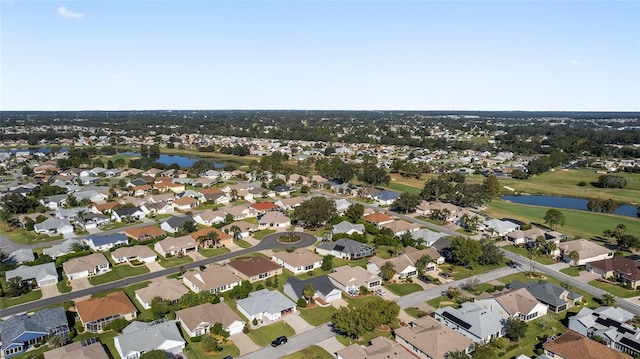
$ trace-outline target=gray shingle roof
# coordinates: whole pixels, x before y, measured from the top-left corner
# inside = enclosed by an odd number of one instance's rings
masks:
[[[563,292],[567,291],[566,289],[548,282],[541,282],[525,284],[516,280],[508,286],[514,289],[525,288],[537,299],[546,304],[549,304],[558,307],[567,303],[566,301],[560,298]],[[573,299],[581,298],[581,295],[568,290],[568,298]]]
[[[287,282],[284,289],[286,294],[296,296],[292,299],[296,299],[303,297],[303,290],[307,283],[311,283],[316,292],[320,292],[322,295],[326,295],[337,288],[332,283],[328,276],[324,275],[323,276],[313,277],[305,280],[301,280],[295,277],[291,277]],[[290,287],[291,291],[288,290]]]
[[[122,334],[114,338],[114,342],[118,343],[122,352],[125,356],[134,352],[145,352],[160,348],[165,341],[185,342],[180,334],[176,322],[172,321],[167,321],[155,324],[135,321],[122,330]]]
[[[57,277],[58,275],[55,265],[55,263],[51,262],[33,266],[29,266],[23,265],[15,269],[10,271],[6,271],[6,279],[8,280],[15,277],[20,277],[24,280],[31,279],[36,279],[38,282],[44,278],[48,276],[53,276]]]
[[[253,316],[264,312],[271,313],[278,313],[291,308],[295,308],[296,304],[289,299],[277,290],[270,291],[267,289],[262,289],[262,290],[250,293],[248,298],[237,300],[237,306],[243,308],[248,314]]]
[[[17,338],[26,331],[29,331],[48,334],[53,329],[64,326],[68,326],[68,322],[63,307],[45,309],[29,315],[27,314],[15,315],[0,324],[0,332],[2,343],[2,349],[9,347],[13,342]]]
[[[91,235],[86,239],[93,242],[94,246],[98,247],[104,245],[109,244],[128,243],[128,238],[125,234],[119,233],[112,233],[114,234],[100,235]]]
[[[468,332],[479,338],[485,338],[494,333],[501,332],[503,325],[503,319],[498,315],[471,302],[464,302],[459,310],[448,306],[434,311],[439,315],[456,322],[459,328],[464,328]],[[479,340],[473,340],[477,342]],[[454,318],[453,320],[449,318]]]
[[[373,248],[362,243],[349,239],[342,238],[334,242],[330,242],[321,244],[318,248],[330,251],[332,250],[344,253],[357,255],[356,254],[364,253],[364,257],[373,254]]]

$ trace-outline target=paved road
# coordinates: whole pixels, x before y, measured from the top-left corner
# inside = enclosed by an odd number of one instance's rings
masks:
[[[166,276],[177,273],[178,267],[173,267],[158,271],[131,277],[78,291],[74,291],[57,296],[39,300],[0,310],[0,317],[7,317],[11,315],[32,311],[35,309],[71,300],[103,291],[110,290],[153,279],[159,277]],[[272,249],[286,249],[291,247],[292,243],[282,243],[278,242],[277,238],[284,233],[274,233],[274,234],[264,237],[258,244],[252,247],[185,264],[183,267],[186,270],[204,265],[222,261],[263,250]],[[304,233],[296,233],[302,236],[302,240],[294,245],[299,248],[307,247],[312,245],[318,240],[315,236]]]
[[[269,346],[241,356],[241,358],[251,359],[280,358],[287,355],[304,349],[310,346],[336,335],[328,324],[326,324],[290,338],[287,343],[274,348]],[[278,334],[274,333],[274,339]]]

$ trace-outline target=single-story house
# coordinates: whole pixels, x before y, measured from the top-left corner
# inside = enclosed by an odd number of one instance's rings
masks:
[[[233,270],[227,266],[223,266],[211,265],[202,271],[194,270],[188,271],[184,273],[182,278],[184,285],[196,293],[203,291],[208,291],[212,293],[220,293],[228,291],[242,283],[242,279],[234,274]]]
[[[570,241],[562,242],[556,246],[560,251],[561,258],[566,262],[570,262],[572,261],[569,256],[571,252],[576,251],[580,258],[573,264],[580,266],[592,262],[606,259],[613,258],[614,251],[605,247],[585,239],[577,239]]]
[[[159,297],[172,303],[177,303],[183,295],[190,291],[176,278],[166,279],[166,278],[160,281],[153,282],[146,287],[136,290],[135,293],[136,300],[146,309],[150,309],[153,298]]]
[[[22,278],[22,281],[28,281],[34,284],[38,287],[41,287],[58,284],[58,274],[54,262],[50,262],[38,265],[32,266],[23,265],[13,270],[5,271],[5,277],[7,281],[13,278],[18,277]]]
[[[231,335],[241,333],[246,324],[239,315],[235,312],[225,303],[218,303],[216,304],[207,303],[197,306],[176,311],[176,321],[178,321],[186,334],[190,337],[196,337],[208,333],[211,327],[218,323],[222,324],[223,329]]]
[[[382,277],[381,273],[381,269],[386,262],[389,262],[393,264],[396,272],[393,279],[400,279],[417,276],[417,269],[415,265],[408,256],[404,255],[400,255],[388,259],[384,259],[377,256],[371,257],[367,265],[367,270],[371,273],[376,275]]]
[[[502,237],[507,235],[508,233],[520,230],[520,225],[510,221],[497,219],[489,219],[484,222],[484,227],[486,231],[490,232],[493,236]]]
[[[140,207],[136,206],[132,207],[118,209],[112,211],[112,220],[119,222],[130,220],[140,220],[146,217],[146,215]]]
[[[154,250],[160,254],[165,258],[178,255],[182,255],[194,251],[198,251],[198,247],[196,241],[189,235],[178,237],[168,237],[154,244]]]
[[[374,248],[363,243],[349,239],[343,238],[333,242],[327,242],[323,243],[316,248],[316,252],[324,256],[330,254],[335,257],[353,260],[365,258],[374,255]]]
[[[398,359],[415,359],[416,357],[402,347],[401,347],[399,343],[385,337],[380,336],[370,340],[370,345],[366,347],[356,343],[341,349],[335,353],[336,359],[365,359],[369,358],[374,359],[385,359],[389,358]]]
[[[447,234],[441,232],[437,232],[426,229],[418,229],[418,230],[411,232],[411,237],[419,244],[423,244],[428,247],[430,247],[439,239],[447,236]]]
[[[544,355],[550,358],[581,359],[631,359],[632,357],[626,354],[599,343],[587,337],[572,331],[569,331],[551,340],[549,340],[543,344]]]
[[[66,235],[72,234],[74,232],[74,228],[71,224],[68,219],[49,218],[43,222],[34,224],[34,231],[39,234],[44,234],[54,236],[59,234]]]
[[[333,226],[332,230],[332,234],[343,233],[345,233],[349,235],[354,234],[352,233],[364,234],[365,230],[365,229],[364,225],[360,223],[356,224],[352,224],[352,223],[345,221],[343,221]]]
[[[366,221],[375,225],[379,228],[382,228],[382,225],[393,222],[395,218],[385,213],[379,212],[375,212],[368,215],[365,215],[364,218]]]
[[[155,225],[151,225],[149,226],[128,228],[123,232],[126,236],[133,240],[140,241],[144,241],[162,237],[166,235],[165,231]]]
[[[258,227],[257,224],[252,223],[244,221],[237,221],[224,226],[221,228],[225,233],[230,234],[233,239],[234,233],[234,227],[237,227],[239,230],[236,239],[245,238],[251,235],[251,233],[258,231]]]
[[[215,245],[220,245],[227,246],[233,243],[233,239],[232,236],[215,227],[206,227],[190,234],[191,237],[202,247],[211,247]],[[218,238],[214,241],[213,237]]]
[[[543,316],[547,314],[547,306],[539,301],[525,288],[522,288],[514,290],[491,294],[484,292],[474,300],[474,303],[499,315],[505,319],[512,317],[528,322]]]
[[[93,253],[86,256],[69,259],[69,260],[63,263],[63,270],[69,280],[71,280],[102,274],[110,271],[110,263],[103,253]]]
[[[160,228],[167,232],[172,233],[179,232],[186,222],[194,222],[193,218],[189,216],[174,216],[161,223]]]
[[[100,341],[82,341],[80,342],[76,342],[62,346],[62,347],[47,351],[43,353],[44,359],[65,359],[69,358],[88,359],[109,359],[109,357]]]
[[[336,287],[327,275],[313,277],[303,280],[301,280],[296,277],[289,278],[284,286],[284,293],[292,299],[295,300],[304,297],[304,289],[306,285],[310,283],[314,289],[314,297],[318,302],[321,301],[325,303],[330,303],[342,297],[342,291]]]
[[[275,204],[283,210],[289,211],[293,210],[298,207],[303,203],[304,199],[301,197],[293,197],[289,198],[286,198],[280,199],[275,202]]]
[[[119,233],[111,233],[113,234],[99,235],[96,234],[88,236],[85,240],[85,243],[94,251],[107,251],[114,247],[119,246],[125,245],[129,243],[129,239],[125,234]]]
[[[256,213],[246,205],[234,205],[236,206],[226,207],[222,208],[221,210],[226,213],[232,215],[234,220],[239,220],[244,219],[250,217],[255,217]]]
[[[531,282],[527,284],[517,281],[515,281],[508,285],[508,289],[514,289],[525,288],[539,301],[548,306],[548,310],[558,313],[576,305],[576,304],[582,300],[582,296],[574,292],[548,282]]]
[[[81,241],[74,239],[68,239],[59,244],[54,245],[48,248],[43,248],[43,254],[51,256],[54,259],[58,258],[58,257],[66,254],[72,252],[74,243],[81,243]]]
[[[8,254],[8,258],[7,261],[13,263],[20,264],[26,262],[30,262],[35,260],[35,257],[32,249],[30,248],[22,248]]]
[[[135,245],[137,246],[126,247],[122,247],[115,250],[111,253],[111,256],[116,263],[121,263],[134,261],[138,261],[144,263],[148,263],[153,262],[157,259],[157,254],[151,249],[145,245]]]
[[[172,204],[175,209],[179,211],[189,211],[191,210],[198,205],[198,201],[191,197],[187,197],[185,196],[174,200]]]
[[[586,271],[600,275],[604,279],[608,279],[614,277],[618,280],[621,281],[635,289],[640,285],[640,263],[637,261],[629,258],[621,257],[616,258],[610,258],[602,260],[590,262],[586,264]]]
[[[117,318],[123,318],[127,320],[132,320],[136,318],[137,314],[137,310],[133,303],[131,302],[123,291],[119,291],[110,293],[103,297],[98,297],[76,302],[75,305],[78,316],[84,328],[90,332],[101,332],[103,328]]]
[[[144,353],[154,350],[161,350],[170,355],[175,355],[182,352],[186,345],[185,341],[181,335],[177,325],[174,321],[151,322],[149,323],[134,321],[122,330],[122,333],[114,338],[114,345],[121,358],[131,359],[138,358]]]
[[[193,219],[196,223],[207,226],[212,226],[212,225],[225,222],[225,218],[227,214],[221,210],[212,210],[208,209],[204,211],[193,216]]]
[[[8,358],[25,352],[36,344],[46,340],[53,335],[59,335],[66,340],[68,339],[70,330],[64,308],[59,307],[57,308],[49,308],[29,314],[14,315],[0,323],[0,333],[2,345],[2,352],[5,358]]]
[[[282,273],[282,266],[268,259],[261,257],[240,257],[232,260],[227,264],[233,271],[233,273],[244,280],[248,280],[253,283],[254,282],[264,280],[267,278],[273,277]]]
[[[487,343],[504,335],[504,325],[505,321],[501,316],[471,302],[464,302],[461,307],[457,309],[449,306],[434,311],[434,318],[442,322],[454,330],[470,339],[476,343]]]
[[[258,218],[258,223],[259,229],[278,228],[285,228],[291,226],[291,221],[289,217],[280,212],[275,211],[271,211],[266,213]]]
[[[298,274],[307,272],[321,267],[323,258],[317,254],[307,250],[302,249],[298,249],[292,252],[282,251],[273,254],[271,259],[272,261],[281,265],[286,269],[296,275]]]
[[[396,236],[401,236],[406,233],[410,233],[419,230],[420,226],[417,224],[413,223],[400,219],[401,220],[396,220],[392,222],[380,225],[381,229],[387,228]]]
[[[267,289],[263,289],[258,291],[249,293],[249,297],[247,298],[241,299],[236,302],[238,311],[246,317],[250,321],[256,319],[260,321],[267,319],[273,321],[280,319],[284,315],[296,312],[296,304],[281,293],[276,290],[271,291]]]
[[[413,354],[422,359],[433,358],[446,358],[449,352],[463,352],[468,354],[474,350],[475,345],[472,340],[457,332],[441,322],[430,316],[424,316],[409,323],[409,326],[401,327],[394,330],[394,335],[397,343]]]
[[[369,290],[374,290],[382,284],[382,278],[369,272],[361,267],[355,267],[343,266],[337,268],[331,273],[328,274],[328,276],[337,288],[350,295],[357,295],[360,291],[360,287],[364,286]]]
[[[620,308],[605,306],[594,309],[583,307],[575,316],[569,317],[569,329],[591,338],[599,337],[603,339],[607,346],[621,351],[636,357],[640,354],[640,330],[634,326],[626,323],[634,318],[634,314]]]

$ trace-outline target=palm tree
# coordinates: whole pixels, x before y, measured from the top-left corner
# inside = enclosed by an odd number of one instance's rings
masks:
[[[303,295],[307,301],[308,304],[313,297],[315,293],[315,289],[312,283],[307,283],[304,288],[303,291]]]
[[[64,346],[65,342],[66,342],[64,337],[59,334],[55,334],[50,336],[48,340],[48,344],[53,348],[59,348],[63,346]]]
[[[219,234],[212,230],[207,233],[203,235],[200,236],[196,239],[200,246],[203,247],[210,246],[214,246],[219,244]]]
[[[600,300],[602,305],[607,306],[615,306],[616,302],[616,300],[614,296],[608,293],[604,293],[606,294],[603,294]]]
[[[569,257],[572,262],[572,265],[578,265],[578,263],[580,256],[578,252],[574,250],[569,253]]]
[[[229,230],[232,234],[234,242],[240,239],[241,239],[241,229],[236,225],[232,225]]]
[[[386,261],[382,266],[380,269],[381,277],[386,281],[390,281],[397,272],[396,273],[395,265],[390,261]]]
[[[80,252],[86,249],[85,245],[80,241],[74,241],[71,246],[71,250],[74,252]]]
[[[537,246],[533,246],[529,248],[528,253],[528,257],[530,261],[530,271],[529,275],[532,277],[535,271],[535,258],[539,255],[540,251],[540,250]]]
[[[238,197],[238,191],[236,189],[232,189],[230,192],[231,196],[231,200],[234,201],[236,201]]]
[[[460,350],[462,351],[451,351],[445,354],[445,359],[467,359],[469,358],[468,354],[464,351]]]

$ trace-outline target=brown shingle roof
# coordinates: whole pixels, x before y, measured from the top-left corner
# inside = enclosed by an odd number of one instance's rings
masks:
[[[152,238],[159,237],[166,234],[164,230],[154,225],[142,227],[134,228],[129,228],[124,231],[125,235],[133,239]]]
[[[231,235],[228,234],[214,227],[206,227],[190,234],[193,239],[197,239],[202,236],[204,236],[210,233],[211,232],[213,232],[217,234],[220,241],[225,241],[230,240],[232,239]]]
[[[248,277],[251,277],[256,275],[273,271],[281,268],[281,266],[268,259],[261,257],[244,257],[242,258],[238,258],[231,261],[227,264],[232,268]]]
[[[123,291],[109,293],[106,297],[93,298],[75,303],[77,312],[82,322],[86,323],[113,316],[118,314],[123,315],[137,311],[135,307]]]
[[[239,315],[234,312],[227,304],[223,303],[212,304],[210,303],[200,305],[177,311],[176,312],[176,317],[179,317],[186,327],[193,331],[197,327],[202,323],[206,322],[212,325],[215,323],[221,323],[224,328],[236,321],[243,322]]]
[[[433,358],[445,358],[448,352],[464,350],[472,346],[474,341],[448,327],[434,318],[427,316],[414,320],[411,327],[401,327],[395,330],[396,336],[400,336],[408,342]]]
[[[617,258],[613,258],[607,259],[591,262],[588,264],[591,266],[608,272],[613,271],[619,272],[627,277],[631,279],[636,280],[640,279],[640,270],[638,262],[628,258],[622,257]]]
[[[584,336],[572,331],[569,331],[553,341],[545,343],[543,347],[547,350],[566,359],[627,359],[632,358],[628,355],[613,349],[603,344],[598,343]]]
[[[375,212],[371,214],[364,217],[365,220],[372,223],[381,223],[391,221],[393,220],[393,217],[387,214],[380,212]]]

